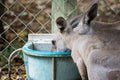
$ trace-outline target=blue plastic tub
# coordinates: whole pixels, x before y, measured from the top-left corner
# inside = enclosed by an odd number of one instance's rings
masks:
[[[37,46],[40,44],[38,43],[34,43],[34,44],[30,42],[29,42],[25,44],[22,49],[24,57],[24,61],[26,69],[26,73],[27,73],[28,80],[80,80],[80,76],[77,68],[75,64],[71,58],[70,53],[71,52],[57,52],[41,51],[38,49],[41,47]]]

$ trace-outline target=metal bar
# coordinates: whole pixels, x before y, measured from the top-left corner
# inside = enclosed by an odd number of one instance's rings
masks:
[[[11,53],[8,59],[8,80],[11,80],[11,61],[12,57],[16,55],[16,51],[17,52],[22,50],[22,48],[20,48],[16,50]]]

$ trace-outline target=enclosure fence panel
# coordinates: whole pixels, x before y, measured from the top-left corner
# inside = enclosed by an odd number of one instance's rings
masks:
[[[62,16],[65,16],[66,19],[70,19],[72,17],[85,11],[88,6],[90,2],[94,1],[98,1],[99,6],[98,17],[97,16],[96,20],[107,22],[114,22],[120,20],[120,0],[77,0],[77,3],[76,3],[72,0],[61,0],[63,1],[62,3],[66,5],[60,5],[58,4],[62,1],[60,0],[0,0],[0,80],[7,80],[8,78],[8,58],[10,54],[11,53],[15,50],[22,47],[27,42],[27,38],[29,33],[51,33],[51,30],[53,30],[53,33],[56,26],[54,20],[55,22],[56,17],[61,16],[56,12],[58,11],[61,12]],[[18,52],[18,53],[19,54],[12,58],[12,68],[11,72],[12,76],[12,80],[25,80],[26,78],[26,76],[24,64],[22,58],[22,52]],[[64,10],[68,10],[66,9],[74,9],[69,12],[64,11]],[[57,6],[53,6],[52,8],[52,4],[54,4]],[[70,6],[74,6],[75,7],[70,7]],[[55,18],[52,16],[56,16]],[[71,4],[66,4],[69,3]],[[54,13],[51,12],[53,11]]]
[[[7,62],[8,64],[8,58],[10,54],[11,53],[15,50],[23,46],[27,41],[27,37],[29,33],[51,33],[51,0],[0,0],[0,80],[5,80],[9,77],[7,76],[8,72],[8,67]],[[24,65],[22,60],[22,56],[21,54],[17,56],[12,61],[12,71],[11,69],[12,76],[11,76],[13,80],[16,79],[25,79],[26,77],[26,75]]]

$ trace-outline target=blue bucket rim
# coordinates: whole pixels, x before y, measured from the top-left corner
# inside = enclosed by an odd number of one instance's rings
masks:
[[[35,43],[30,42],[27,42],[22,48],[22,50],[25,54],[33,56],[44,57],[59,57],[64,56],[65,57],[70,56],[71,52],[55,52],[43,51],[33,50],[29,48],[29,47],[33,45]]]

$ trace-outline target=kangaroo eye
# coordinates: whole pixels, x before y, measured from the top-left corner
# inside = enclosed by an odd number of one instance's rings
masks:
[[[52,44],[55,45],[56,45],[56,41],[54,40],[52,40]]]

